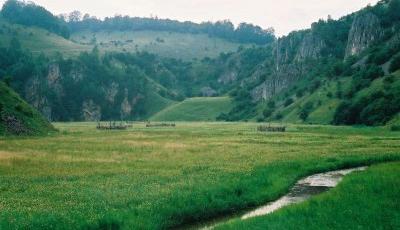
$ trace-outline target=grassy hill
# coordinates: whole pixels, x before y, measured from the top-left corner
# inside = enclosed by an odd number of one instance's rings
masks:
[[[43,118],[41,114],[34,109],[18,96],[13,90],[8,87],[2,82],[0,82],[0,135],[41,135],[46,134],[54,130],[53,126],[49,122]]]
[[[226,97],[215,97],[213,98],[191,98],[179,103],[174,104],[161,111],[150,118],[151,121],[215,121],[220,114],[224,112],[228,112],[232,107],[232,103],[230,98]]]
[[[67,56],[74,56],[78,54],[83,51],[91,50],[94,46],[83,45],[75,43],[60,36],[43,29],[35,27],[28,27],[16,24],[12,24],[1,18],[0,19],[0,45],[7,47],[10,43],[11,40],[15,38],[19,40],[23,48],[31,51],[32,53],[37,54],[43,53],[47,55],[53,55],[58,52],[62,53]]]
[[[195,58],[201,59],[205,57],[215,58],[221,53],[235,52],[241,46],[250,46],[224,40],[219,38],[211,38],[204,34],[188,34],[171,32],[153,31],[123,31],[107,32],[101,31],[96,33],[88,32],[83,32],[72,34],[71,39],[69,40],[43,29],[36,27],[29,27],[21,25],[8,23],[5,19],[0,18],[0,46],[8,46],[11,40],[15,38],[21,42],[22,47],[31,51],[35,54],[43,53],[47,55],[53,55],[59,52],[67,56],[75,56],[84,51],[90,51],[97,45],[102,52],[110,51],[123,52],[128,52],[145,51],[167,57],[178,58],[184,60],[189,60]]]
[[[157,54],[164,57],[170,57],[182,59],[191,59],[196,58],[201,59],[205,57],[213,58],[218,56],[220,53],[235,52],[242,44],[230,42],[219,38],[212,38],[204,34],[189,34],[172,32],[154,31],[111,31],[113,32],[104,31],[94,32],[88,31],[81,32],[72,34],[71,40],[83,45],[93,45],[97,44],[102,51],[113,51],[126,52],[145,51]]]

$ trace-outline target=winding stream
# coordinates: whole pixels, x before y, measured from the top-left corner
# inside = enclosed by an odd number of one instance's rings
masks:
[[[299,203],[309,199],[314,196],[329,190],[330,189],[337,186],[344,176],[356,171],[363,171],[368,167],[359,167],[350,169],[333,171],[313,175],[305,178],[297,182],[288,194],[273,202],[271,202],[254,210],[240,214],[233,215],[219,218],[206,222],[201,223],[196,225],[184,228],[182,229],[192,229],[211,230],[217,226],[227,222],[231,220],[239,218],[243,220],[259,216],[267,215],[277,210],[289,205]]]

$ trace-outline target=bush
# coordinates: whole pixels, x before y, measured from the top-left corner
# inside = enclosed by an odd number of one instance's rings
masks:
[[[283,117],[284,116],[280,113],[278,113],[275,117],[276,120],[281,120]]]
[[[294,103],[294,100],[292,98],[288,98],[284,103],[285,107],[286,107]]]
[[[258,123],[265,122],[265,118],[260,117],[256,119],[258,120],[257,121]]]
[[[269,109],[270,108],[273,109],[277,106],[276,105],[275,101],[271,100],[270,100],[267,105]]]
[[[312,102],[308,102],[300,109],[299,114],[299,118],[303,120],[304,121],[306,121],[314,106]]]
[[[396,132],[400,131],[400,125],[392,125],[390,128],[391,131],[396,131]]]
[[[264,118],[268,118],[271,117],[272,113],[273,115],[274,110],[270,108],[266,108],[263,112],[263,114]]]
[[[392,61],[390,67],[390,69],[389,69],[391,73],[392,73],[400,69],[400,54],[398,55],[396,55]]]
[[[300,89],[296,92],[296,97],[299,98],[303,97],[304,95],[304,90]]]
[[[311,84],[309,88],[310,92],[315,92],[321,85],[321,81],[319,80],[314,80]]]

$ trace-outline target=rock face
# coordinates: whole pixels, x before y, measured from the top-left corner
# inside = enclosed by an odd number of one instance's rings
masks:
[[[237,80],[237,75],[238,75],[236,71],[232,70],[228,71],[221,75],[219,79],[218,78],[218,82],[224,84],[224,85],[228,84]]]
[[[133,109],[131,104],[129,103],[128,96],[128,91],[129,90],[125,89],[125,96],[123,101],[121,105],[121,119],[125,119],[127,117],[131,114],[132,110]]]
[[[300,79],[304,70],[302,65],[296,65],[283,65],[279,70],[267,77],[267,78],[263,83],[252,90],[251,95],[253,99],[253,102],[258,102],[262,100],[267,100],[291,86]]]
[[[203,97],[212,97],[218,94],[217,93],[214,89],[213,89],[210,87],[204,87],[200,90]]]
[[[346,50],[346,57],[359,54],[371,45],[375,41],[379,39],[382,35],[382,30],[379,18],[371,13],[362,13],[357,15],[353,22],[351,29],[349,33],[348,42]]]
[[[89,101],[85,101],[82,106],[82,114],[85,122],[86,121],[97,121],[101,120],[101,110],[100,106],[96,105],[93,101],[94,100],[87,100]]]
[[[322,51],[325,47],[325,44],[323,40],[319,37],[310,32],[311,33],[307,33],[303,39],[302,43],[300,45],[299,49],[295,58],[296,61],[302,61],[308,59],[315,59],[320,57]]]

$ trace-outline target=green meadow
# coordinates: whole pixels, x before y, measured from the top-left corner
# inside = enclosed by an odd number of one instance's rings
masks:
[[[287,133],[261,133],[256,131],[257,123],[178,123],[176,128],[145,128],[145,123],[136,123],[131,129],[123,131],[97,131],[94,123],[55,123],[60,133],[45,137],[0,138],[0,229],[165,229],[193,223],[256,206],[275,199],[284,194],[301,177],[322,171],[400,160],[400,133],[381,128],[316,126],[289,125]],[[288,218],[287,229],[298,224],[305,224],[308,216],[316,212],[329,214],[349,204],[365,183],[369,189],[364,193],[391,190],[380,194],[381,199],[372,199],[370,193],[360,198],[369,198],[359,205],[373,205],[376,215],[385,210],[389,202],[399,196],[399,190],[393,189],[393,183],[398,183],[398,164],[392,164],[387,167],[379,167],[345,180],[342,186],[314,201],[289,209],[267,218],[262,217],[252,220],[248,226],[261,226],[283,222]],[[365,208],[357,210],[359,216],[367,218],[373,213]],[[340,203],[342,193],[354,194]],[[385,218],[398,217],[398,209]],[[358,180],[357,187],[347,186]]]
[[[191,98],[187,99],[182,102],[173,104],[167,107],[154,115],[149,119],[152,121],[215,121],[218,116],[222,113],[226,113],[230,111],[233,107],[232,103],[232,99],[228,97],[200,97],[196,98]]]
[[[236,220],[216,228],[217,229],[300,229],[308,230],[329,229],[400,229],[400,213],[399,209],[400,199],[399,185],[400,187],[400,162],[373,166],[364,172],[354,173],[344,178],[339,186],[306,202],[296,205],[290,206],[267,216],[255,218],[245,221]]]

